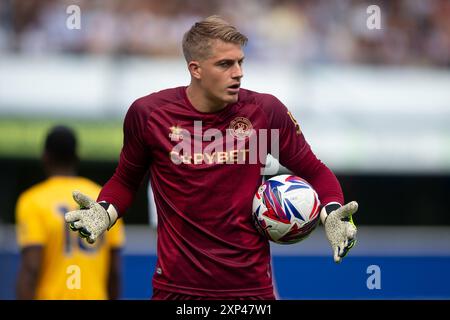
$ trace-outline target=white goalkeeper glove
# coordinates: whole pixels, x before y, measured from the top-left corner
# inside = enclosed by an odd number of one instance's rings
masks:
[[[331,203],[327,205],[321,210],[320,217],[325,229],[326,235],[331,245],[333,252],[334,261],[338,263],[345,257],[349,250],[353,247],[356,242],[356,238],[357,228],[353,222],[352,215],[358,210],[358,205],[356,201],[353,201],[341,207],[340,204],[335,203]]]
[[[91,244],[95,242],[98,238],[101,235],[112,227],[118,218],[118,214],[113,205],[106,202],[97,203],[87,196],[78,191],[74,191],[72,195],[74,200],[79,204],[80,208],[79,210],[72,211],[65,214],[65,220],[69,225],[70,229],[73,231],[78,231],[81,237],[86,239]]]

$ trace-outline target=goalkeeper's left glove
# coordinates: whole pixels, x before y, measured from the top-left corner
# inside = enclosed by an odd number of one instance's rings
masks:
[[[350,249],[355,245],[357,229],[353,222],[352,215],[358,210],[358,205],[356,201],[353,201],[343,206],[337,203],[331,203],[327,205],[321,210],[320,217],[325,229],[326,235],[331,245],[333,252],[334,262],[339,263],[343,257],[344,258]]]

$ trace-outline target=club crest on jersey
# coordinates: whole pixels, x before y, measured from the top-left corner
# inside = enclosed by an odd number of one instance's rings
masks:
[[[171,133],[169,133],[169,137],[171,140],[172,141],[178,141],[183,139],[183,137],[182,128],[175,125],[175,126],[170,127]]]
[[[230,124],[229,129],[232,135],[239,140],[243,140],[247,138],[251,135],[253,127],[251,123],[247,118],[241,117],[236,117]]]

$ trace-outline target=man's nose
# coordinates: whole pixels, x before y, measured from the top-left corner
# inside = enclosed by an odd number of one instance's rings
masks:
[[[236,63],[233,68],[232,73],[232,78],[234,79],[238,78],[242,78],[243,76],[243,70],[241,65],[237,63]]]

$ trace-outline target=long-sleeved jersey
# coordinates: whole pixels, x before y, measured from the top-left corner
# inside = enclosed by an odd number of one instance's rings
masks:
[[[269,242],[257,232],[252,220],[252,199],[262,180],[262,169],[265,164],[267,152],[275,155],[283,165],[309,182],[317,192],[322,204],[333,202],[344,203],[341,188],[335,176],[313,153],[297,123],[284,105],[274,96],[241,89],[238,101],[215,113],[203,113],[196,110],[187,98],[186,87],[178,87],[154,93],[136,100],[128,110],[124,123],[124,143],[118,166],[114,175],[103,188],[98,199],[113,203],[122,215],[129,206],[146,172],[150,169],[150,178],[158,214],[157,264],[153,279],[153,287],[163,290],[193,295],[216,297],[236,297],[266,295],[273,292],[271,273]]]

